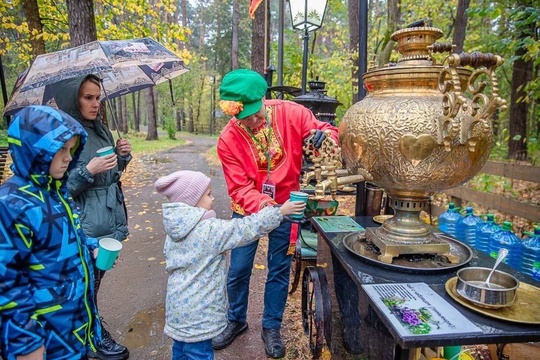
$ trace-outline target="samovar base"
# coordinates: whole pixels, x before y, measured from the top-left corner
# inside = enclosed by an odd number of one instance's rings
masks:
[[[366,228],[366,237],[367,243],[371,243],[379,249],[380,253],[378,259],[382,262],[390,264],[392,263],[393,259],[401,255],[414,254],[435,254],[446,257],[451,263],[455,264],[459,262],[460,258],[450,253],[450,247],[448,242],[439,239],[431,233],[429,234],[419,241],[410,241],[406,240],[398,241],[392,240],[388,238],[389,233],[383,227],[371,228]]]

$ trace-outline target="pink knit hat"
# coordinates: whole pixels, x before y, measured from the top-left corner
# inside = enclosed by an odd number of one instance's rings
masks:
[[[167,197],[170,202],[182,202],[191,206],[195,206],[201,198],[211,182],[211,179],[202,173],[194,171],[185,170],[183,171],[178,171],[166,176],[160,178],[155,182],[154,186],[157,192]]]

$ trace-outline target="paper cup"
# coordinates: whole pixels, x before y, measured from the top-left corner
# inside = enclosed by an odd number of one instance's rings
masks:
[[[309,195],[309,194],[299,191],[292,191],[290,194],[290,201],[302,201],[306,203],[307,203]],[[300,219],[304,217],[304,213],[294,213],[290,215],[291,218],[296,219]]]
[[[458,360],[459,358],[459,354],[461,353],[462,347],[460,346],[444,346],[444,358],[450,360]]]
[[[122,246],[121,242],[115,239],[109,238],[104,238],[99,240],[99,248],[98,255],[96,261],[96,267],[101,270],[105,271],[111,269],[118,256]]]
[[[114,148],[111,146],[107,146],[102,148],[101,148],[96,151],[98,157],[100,157],[112,154],[114,153]]]

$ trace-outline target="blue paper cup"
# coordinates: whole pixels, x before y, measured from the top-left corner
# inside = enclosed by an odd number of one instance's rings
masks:
[[[302,201],[305,203],[307,203],[309,195],[309,194],[299,191],[292,191],[290,194],[290,201]],[[296,219],[300,219],[304,217],[304,213],[294,213],[290,215],[291,218]]]
[[[101,270],[105,271],[112,268],[117,258],[122,247],[121,242],[115,239],[111,238],[103,238],[99,240],[99,248],[98,255],[96,261],[96,267]]]
[[[100,157],[112,154],[114,153],[114,148],[111,146],[107,146],[102,148],[101,148],[96,151],[98,157]]]

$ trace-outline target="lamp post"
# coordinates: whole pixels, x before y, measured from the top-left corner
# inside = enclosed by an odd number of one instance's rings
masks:
[[[302,74],[302,86],[301,84],[302,95],[306,94],[306,86],[307,70],[308,54],[309,32],[319,29],[322,25],[327,5],[327,0],[289,0],[291,15],[291,21],[293,29],[303,31],[303,51]]]
[[[210,75],[210,87],[211,91],[210,102],[210,118],[209,129],[210,135],[213,135],[214,131],[214,127],[215,117],[214,119],[215,113],[215,89],[214,91],[215,85],[215,80],[216,80],[214,75]]]

